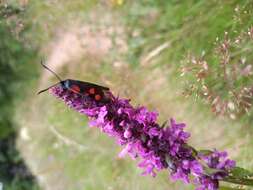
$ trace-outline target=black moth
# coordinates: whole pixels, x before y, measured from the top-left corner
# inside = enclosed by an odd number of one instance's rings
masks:
[[[70,91],[76,94],[78,94],[82,96],[88,96],[98,102],[104,102],[108,101],[108,93],[110,89],[107,87],[101,86],[93,83],[82,81],[70,79],[63,80],[53,71],[41,62],[41,65],[46,69],[55,75],[60,82],[57,83],[45,89],[38,92],[38,94],[39,94],[46,91],[55,86],[60,85],[61,85],[62,88]]]

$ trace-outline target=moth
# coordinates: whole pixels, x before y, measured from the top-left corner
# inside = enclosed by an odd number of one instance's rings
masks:
[[[39,94],[46,91],[55,86],[60,85],[64,90],[68,90],[75,94],[77,94],[81,96],[87,96],[97,102],[106,102],[109,100],[109,96],[108,95],[110,91],[111,90],[107,87],[102,86],[94,83],[83,81],[71,79],[62,80],[58,75],[47,66],[41,62],[41,64],[44,68],[52,73],[59,81],[59,82],[45,89],[38,92],[38,94]]]

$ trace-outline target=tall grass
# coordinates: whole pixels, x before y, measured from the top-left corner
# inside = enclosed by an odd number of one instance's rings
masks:
[[[129,34],[130,38],[129,42],[130,54],[127,56],[131,58],[129,62],[135,64],[141,63],[142,58],[149,55],[152,50],[158,48],[166,42],[170,45],[164,49],[161,55],[155,56],[155,66],[163,65],[174,72],[168,79],[178,84],[178,80],[185,84],[179,88],[186,88],[193,98],[201,102],[206,102],[205,97],[201,97],[197,91],[204,87],[203,81],[199,81],[198,89],[194,89],[192,82],[199,80],[196,76],[198,71],[194,70],[190,76],[180,78],[181,70],[188,71],[192,66],[195,55],[200,61],[201,59],[208,60],[206,64],[212,71],[208,74],[209,78],[205,82],[209,83],[208,87],[214,86],[219,87],[216,97],[230,93],[224,85],[227,81],[223,78],[219,77],[223,71],[218,61],[222,55],[217,55],[217,46],[229,41],[229,62],[227,67],[245,67],[248,65],[249,70],[252,66],[252,58],[251,53],[253,49],[251,45],[251,34],[247,34],[252,30],[253,21],[252,16],[253,14],[252,9],[253,5],[251,1],[235,1],[222,2],[212,1],[189,1],[185,2],[171,1],[150,1],[130,2],[123,9],[127,15],[125,21],[129,27]],[[236,110],[237,114],[231,113],[231,109],[226,115],[234,119],[239,119],[246,124],[252,120],[251,116],[252,109],[252,95],[250,91],[252,85],[250,81],[251,73],[248,78],[237,73],[238,77],[232,89],[241,89],[248,88],[247,98],[251,99],[247,103],[247,108],[240,103],[234,103],[240,107]],[[240,64],[238,59],[247,59],[246,63]],[[232,95],[229,102],[234,102],[236,98]],[[210,111],[213,105],[211,105],[215,98],[210,99]],[[239,43],[234,41],[241,39]],[[225,72],[230,72],[229,69]],[[214,113],[217,113],[214,108]]]

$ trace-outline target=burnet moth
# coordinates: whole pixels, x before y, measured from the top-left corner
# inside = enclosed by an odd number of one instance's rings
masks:
[[[99,102],[107,102],[109,98],[108,95],[110,91],[108,90],[111,90],[107,87],[101,86],[100,85],[84,81],[75,80],[71,79],[62,80],[57,74],[48,67],[41,61],[41,65],[47,70],[51,72],[59,81],[59,82],[45,89],[38,92],[38,94],[39,94],[46,91],[55,86],[60,85],[64,90],[68,90],[75,94],[92,98],[94,101]]]

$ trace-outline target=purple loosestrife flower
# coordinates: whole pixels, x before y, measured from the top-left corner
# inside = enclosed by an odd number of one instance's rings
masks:
[[[86,96],[82,96],[65,89],[59,85],[51,89],[51,93],[64,101],[69,106],[82,114],[87,115],[90,119],[90,125],[98,127],[104,132],[116,139],[118,144],[124,146],[123,150],[119,153],[120,158],[128,153],[134,159],[139,157],[140,161],[138,166],[144,169],[143,175],[149,174],[155,177],[157,171],[164,169],[170,170],[172,179],[177,180],[179,179],[187,183],[191,182],[190,176],[194,177],[192,182],[196,185],[196,190],[214,190],[218,189],[219,181],[228,175],[229,170],[235,166],[235,162],[226,158],[227,154],[223,152],[214,151],[207,155],[200,155],[191,147],[187,144],[190,134],[184,131],[185,123],[177,123],[171,118],[169,126],[162,128],[157,122],[158,113],[149,111],[144,107],[134,107],[130,104],[130,100],[117,98],[110,94],[110,99],[107,103],[97,102]],[[214,172],[207,172],[207,168],[216,169]]]
[[[209,168],[210,169],[214,169],[214,171],[210,174],[209,175],[203,174],[197,177],[195,180],[196,183],[202,185],[197,189],[201,190],[208,189],[212,190],[213,189],[217,189],[219,184],[219,180],[221,180],[225,177],[228,176],[228,171],[235,167],[235,161],[226,158],[228,157],[227,152],[219,152],[216,150],[213,151],[213,152],[207,155],[203,155],[199,154],[199,156],[205,163]]]

